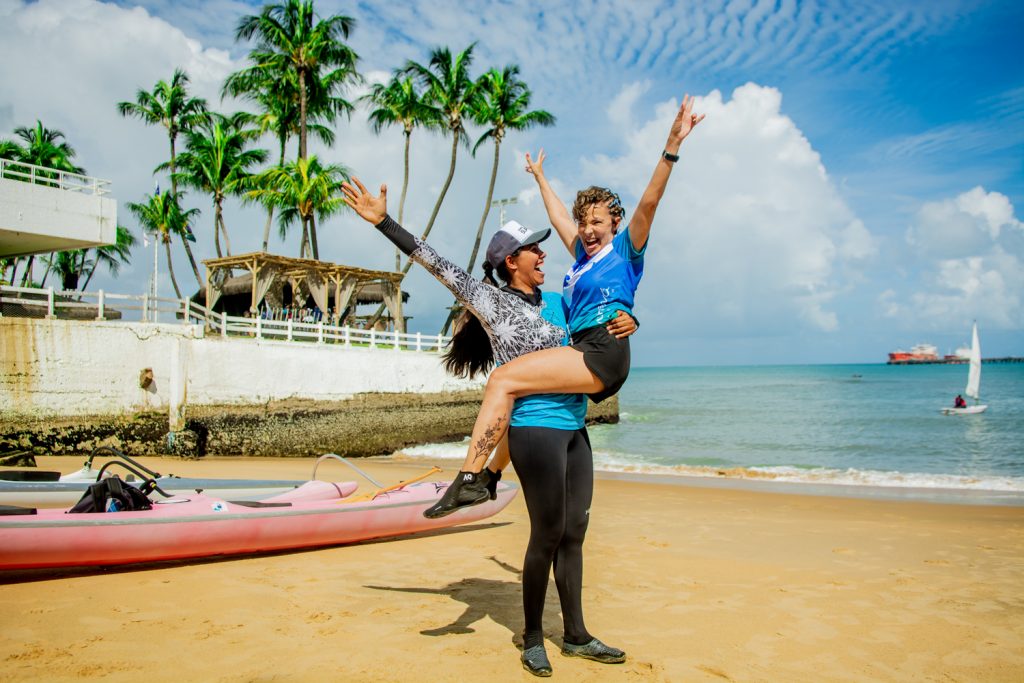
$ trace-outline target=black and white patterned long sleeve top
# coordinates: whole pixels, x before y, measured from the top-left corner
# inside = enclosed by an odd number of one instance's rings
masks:
[[[562,346],[567,331],[542,319],[539,306],[532,305],[521,297],[476,280],[464,270],[439,254],[425,242],[413,236],[387,215],[376,227],[404,253],[429,271],[434,277],[451,291],[459,302],[477,316],[490,339],[495,359],[499,363],[505,363],[532,351]]]

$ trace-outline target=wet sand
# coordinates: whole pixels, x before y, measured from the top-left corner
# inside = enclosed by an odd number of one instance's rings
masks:
[[[561,627],[555,585],[550,584],[545,622],[555,679],[570,681],[1020,681],[1024,661],[1024,508],[857,499],[599,478],[586,548],[584,602],[589,630],[630,654],[625,665],[607,665],[560,657]],[[522,622],[518,573],[528,533],[525,505],[519,498],[489,522],[415,536],[312,551],[100,570],[0,574],[3,638],[0,648],[0,680],[217,681],[533,681],[520,667],[517,648]],[[196,476],[309,477],[313,459],[225,458],[199,461],[145,460],[161,471]],[[424,471],[423,462],[375,459],[356,463],[388,484]],[[39,458],[39,467],[70,470],[80,466],[78,458]],[[321,466],[321,478],[352,479],[338,464]]]

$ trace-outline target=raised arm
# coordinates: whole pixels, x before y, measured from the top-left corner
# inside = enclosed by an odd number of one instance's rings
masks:
[[[370,193],[357,177],[352,177],[354,185],[347,182],[342,183],[345,203],[361,217],[373,225],[405,254],[421,265],[454,294],[460,303],[474,312],[483,322],[491,322],[485,314],[495,308],[491,303],[499,296],[498,290],[475,279],[464,270],[439,254],[425,242],[416,238],[388,215],[386,203],[387,185],[381,185],[380,193],[376,198]]]
[[[694,127],[704,119],[704,115],[696,115],[692,113],[694,98],[686,95],[669,132],[663,153],[660,157],[650,180],[629,223],[629,234],[634,248],[638,250],[643,248],[647,242],[656,210],[665,190],[683,140],[687,137]]]
[[[578,236],[577,226],[572,216],[563,203],[551,187],[543,173],[543,163],[546,157],[543,149],[541,149],[535,162],[533,161],[530,154],[526,154],[527,172],[531,174],[537,182],[550,222],[568,250],[570,255],[574,255],[573,245]]]

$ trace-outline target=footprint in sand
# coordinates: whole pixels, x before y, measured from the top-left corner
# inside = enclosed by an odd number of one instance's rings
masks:
[[[734,680],[727,674],[719,669],[710,666],[704,665],[700,665],[695,667],[706,673],[728,681]]]

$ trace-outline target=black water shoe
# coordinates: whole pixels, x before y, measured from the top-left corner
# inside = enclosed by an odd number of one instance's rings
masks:
[[[433,519],[443,517],[453,513],[462,508],[480,504],[490,499],[490,493],[487,487],[488,474],[486,470],[484,472],[476,473],[461,471],[459,473],[438,502],[424,512],[423,516],[429,519]]]
[[[496,500],[497,496],[497,486],[502,476],[501,469],[495,472],[485,468],[484,472],[487,479],[486,487],[489,493],[490,500]]]
[[[532,674],[539,677],[550,677],[552,674],[552,668],[548,658],[543,644],[539,644],[523,650],[521,657],[522,667]]]
[[[568,642],[563,642],[561,654],[565,656],[579,657],[603,663],[623,663],[626,659],[626,654],[621,650],[606,645],[595,637],[587,643],[582,645],[575,645]]]

